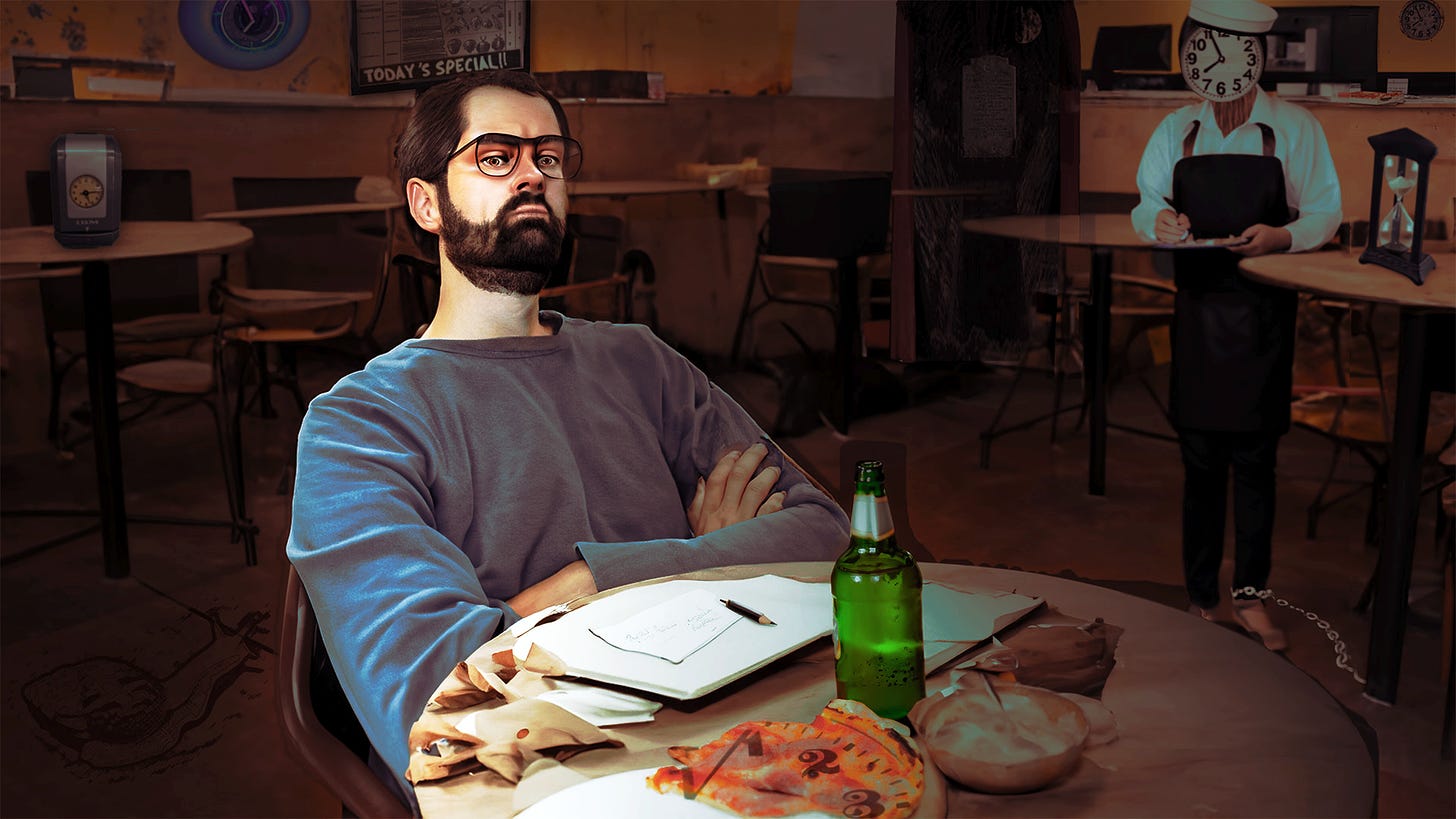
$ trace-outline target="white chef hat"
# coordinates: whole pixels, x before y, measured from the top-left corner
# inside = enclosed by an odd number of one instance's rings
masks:
[[[1192,0],[1189,15],[1192,20],[1214,28],[1240,34],[1261,34],[1270,30],[1278,15],[1276,10],[1255,0]]]

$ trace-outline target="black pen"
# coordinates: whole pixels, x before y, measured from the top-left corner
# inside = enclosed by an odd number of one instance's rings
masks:
[[[772,626],[776,624],[768,617],[732,600],[723,599],[719,601],[732,611],[760,624]]]

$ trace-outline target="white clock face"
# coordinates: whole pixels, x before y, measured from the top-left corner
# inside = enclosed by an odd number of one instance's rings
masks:
[[[69,194],[72,201],[81,208],[90,208],[99,205],[103,199],[104,189],[100,180],[90,175],[81,175],[72,180],[69,187]]]
[[[1214,101],[1231,101],[1242,97],[1256,87],[1264,67],[1265,57],[1262,37],[1235,34],[1196,26],[1185,44],[1181,55],[1182,73],[1189,88],[1204,98]]]

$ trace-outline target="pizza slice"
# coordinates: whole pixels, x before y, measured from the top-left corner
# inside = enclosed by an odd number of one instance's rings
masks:
[[[653,789],[707,802],[745,816],[776,816],[819,811],[860,819],[895,819],[913,815],[925,790],[925,763],[909,741],[867,707],[855,701],[835,699],[810,723],[761,721],[741,723],[707,745],[696,748],[677,746],[668,751],[682,765],[661,768],[646,781]]]

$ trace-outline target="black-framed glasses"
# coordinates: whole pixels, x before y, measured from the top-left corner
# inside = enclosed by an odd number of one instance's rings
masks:
[[[506,177],[514,171],[520,158],[522,145],[530,145],[533,164],[544,176],[555,179],[571,179],[580,171],[583,158],[582,145],[574,139],[557,135],[544,135],[529,139],[509,134],[495,133],[484,133],[461,146],[446,159],[446,166],[457,156],[473,147],[477,166],[482,173],[491,177]]]

